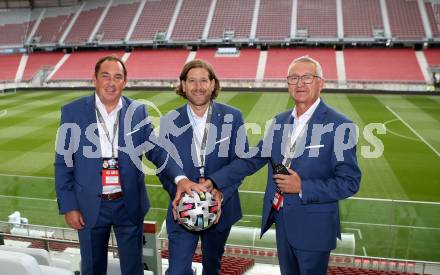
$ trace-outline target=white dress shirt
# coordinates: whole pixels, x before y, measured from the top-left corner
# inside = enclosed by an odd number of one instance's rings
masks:
[[[204,115],[201,117],[195,114],[191,107],[187,104],[187,112],[193,131],[193,141],[194,139],[197,154],[198,166],[202,165],[200,156],[201,152],[201,146],[205,129],[206,125],[206,121],[209,108],[205,111]]]
[[[297,140],[299,136],[315,111],[320,102],[320,98],[318,98],[312,105],[308,110],[299,117],[298,116],[296,106],[294,108],[292,112],[292,117],[294,117],[294,123],[290,137],[290,144],[288,144],[288,148],[285,149],[290,150],[290,148]],[[283,164],[286,164],[286,156],[283,160]],[[287,156],[288,154],[285,155]]]
[[[290,163],[286,166],[287,158],[294,152],[290,153],[289,154],[290,149],[292,146],[297,140],[304,128],[308,123],[311,117],[315,111],[320,102],[320,98],[318,98],[312,105],[308,110],[299,117],[298,116],[296,106],[294,108],[292,112],[292,116],[294,117],[294,123],[290,138],[290,143],[285,143],[287,144],[286,153],[283,160],[283,164],[287,167],[290,168]],[[302,191],[300,191],[298,196],[302,197]],[[283,207],[283,203],[282,201],[282,205]]]
[[[113,134],[115,122],[118,116],[118,112],[122,107],[122,99],[120,98],[118,103],[116,107],[112,112],[108,113],[105,106],[101,101],[95,92],[96,106],[100,113],[102,117],[111,139],[115,138],[113,142],[114,155],[113,157],[118,158],[118,129],[116,132],[116,137],[113,137]],[[95,111],[96,118],[98,123],[98,129],[100,142],[101,154],[102,158],[108,158],[112,157],[112,146],[110,141],[108,139],[103,127],[100,122]],[[122,191],[120,184],[119,186],[103,186],[103,194],[113,193]]]

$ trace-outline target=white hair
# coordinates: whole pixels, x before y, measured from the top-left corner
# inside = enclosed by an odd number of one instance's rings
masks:
[[[315,65],[316,72],[315,72],[318,77],[323,78],[323,73],[322,68],[319,62],[316,60],[307,55],[303,56],[302,56],[295,59],[291,62],[288,68],[287,74],[289,74],[290,71],[294,65],[300,62],[306,62],[311,63]]]

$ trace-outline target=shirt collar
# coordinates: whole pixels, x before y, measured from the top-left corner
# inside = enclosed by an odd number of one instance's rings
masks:
[[[298,118],[296,109],[296,105],[294,108],[292,112],[292,116],[293,116],[295,120],[303,120],[307,119],[311,117],[321,101],[319,97],[307,110],[304,114],[302,114],[300,118]]]
[[[96,106],[101,114],[101,115],[110,116],[115,113],[119,111],[122,107],[122,98],[119,98],[118,104],[117,105],[115,109],[109,114],[108,114],[105,106],[102,102],[99,97],[95,91],[95,98]]]
[[[195,120],[201,120],[206,121],[208,111],[209,107],[205,110],[204,115],[201,117],[200,117],[194,113],[194,112],[190,106],[191,105],[187,104],[187,110],[188,114],[192,116]]]

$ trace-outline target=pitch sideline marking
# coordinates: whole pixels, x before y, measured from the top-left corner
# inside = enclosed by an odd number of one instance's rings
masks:
[[[439,230],[440,232],[440,228],[430,227],[415,226],[403,225],[398,225],[392,224],[394,225],[386,224],[371,223],[355,222],[342,221],[340,222],[345,224],[362,225],[374,226],[383,227],[387,227],[406,228],[412,229],[429,230]]]
[[[412,229],[431,230],[440,230],[440,228],[424,227],[414,226],[396,225],[380,224],[370,223],[350,222],[346,222],[342,221],[341,223],[349,224],[368,225],[378,226],[387,227],[408,228]],[[19,196],[14,196],[0,195],[0,197],[7,198],[34,200],[43,201],[49,201],[54,202],[57,200],[55,199],[47,199],[28,197]],[[152,206],[151,210],[165,211],[168,209],[166,208],[153,208]],[[259,218],[262,216],[258,215],[244,215],[242,216]]]
[[[419,139],[423,142],[439,157],[440,157],[440,153],[430,144],[413,128],[401,117],[390,107],[389,106],[385,106],[390,112],[394,114],[394,116],[395,116],[404,123],[404,125],[410,129]]]
[[[11,174],[6,174],[0,173],[0,176],[9,177],[20,177],[27,178],[44,179],[49,179],[53,180],[54,178],[54,177],[38,176],[25,175]]]
[[[347,230],[352,230],[358,233],[360,239],[362,240],[363,239],[362,236],[361,230],[358,228],[344,228]]]
[[[422,201],[401,200],[395,199],[374,198],[362,197],[351,197],[347,199],[350,200],[361,200],[370,201],[391,202],[404,203],[423,204],[440,205],[440,202]],[[28,178],[43,179],[47,179],[54,180],[54,177],[38,176],[23,175],[9,174],[4,174],[0,173],[0,178],[1,176],[8,177],[21,177]],[[262,191],[240,190],[239,189],[239,193],[243,193],[264,195],[265,193],[266,192]],[[154,184],[146,184],[147,187],[154,188],[163,188],[162,185]]]
[[[367,254],[365,246],[362,246],[363,252],[365,257],[366,255],[367,257]]]
[[[47,199],[41,198],[29,197],[17,196],[1,195],[0,196],[1,198],[5,198],[18,199],[35,200],[42,201],[46,201],[55,202],[58,200],[54,199]]]
[[[427,227],[415,226],[397,225],[381,224],[373,223],[351,222],[346,222],[342,221],[341,223],[349,224],[362,225],[367,225],[371,226],[371,225],[375,226],[388,227],[407,228],[411,229],[432,230],[440,230],[440,228]],[[45,201],[56,202],[56,199],[48,199],[29,197],[20,196],[16,196],[0,195],[0,197],[4,198],[19,199],[36,200],[41,201]],[[151,210],[165,211],[168,209],[166,208],[157,208],[152,207]],[[243,216],[250,217],[259,218],[262,216],[260,215],[248,215],[244,214]],[[360,233],[360,229],[356,229],[354,230],[359,230],[359,235]],[[346,228],[349,229],[354,229],[352,228]]]

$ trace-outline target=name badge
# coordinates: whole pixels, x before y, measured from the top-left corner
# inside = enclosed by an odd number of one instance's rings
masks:
[[[272,208],[277,211],[280,209],[283,201],[283,195],[279,189],[277,188],[272,204]]]
[[[103,158],[102,171],[102,185],[105,186],[118,186],[120,185],[119,172],[118,159],[116,158]]]

